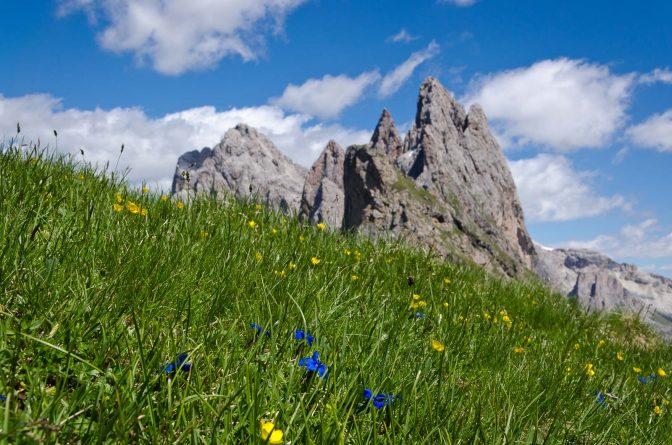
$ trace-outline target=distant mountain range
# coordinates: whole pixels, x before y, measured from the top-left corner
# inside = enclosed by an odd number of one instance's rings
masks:
[[[350,146],[345,150],[334,141],[329,142],[308,172],[278,150],[268,138],[243,123],[229,130],[215,147],[185,153],[178,160],[172,188],[174,193],[183,199],[196,195],[256,197],[281,210],[314,222],[324,222],[332,229],[355,230],[373,237],[400,237],[450,260],[477,264],[496,274],[524,279],[536,275],[557,291],[575,298],[590,311],[619,309],[640,314],[641,318],[663,335],[672,336],[672,280],[640,271],[634,266],[619,264],[600,254],[584,250],[550,249],[534,244],[526,230],[522,209],[508,164],[490,130],[483,110],[475,104],[467,112],[436,79],[428,78],[421,84],[414,124],[402,140],[389,113],[384,109],[369,144]]]

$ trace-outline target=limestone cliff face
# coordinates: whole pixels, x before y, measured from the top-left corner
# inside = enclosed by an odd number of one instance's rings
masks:
[[[474,105],[467,114],[437,80],[429,77],[421,86],[415,122],[402,144],[389,112],[384,110],[369,145],[348,147],[344,168],[345,211],[343,228],[360,230],[370,234],[397,234],[428,247],[441,255],[470,260],[490,270],[512,276],[522,275],[532,267],[535,250],[524,224],[523,214],[512,177],[500,148],[490,132],[483,111]]]
[[[537,246],[538,256],[535,260],[534,271],[553,289],[565,295],[576,298],[581,305],[590,310],[620,310],[627,313],[635,313],[640,315],[641,319],[666,337],[672,338],[672,280],[664,277],[643,272],[632,265],[618,263],[603,255],[593,251],[582,249],[553,249]]]
[[[344,210],[343,167],[345,155],[343,148],[334,141],[330,141],[308,172],[304,183],[299,217],[307,219],[316,223],[324,222],[331,228],[341,229]]]
[[[268,138],[258,132],[254,128],[240,124],[226,132],[221,142],[212,149],[204,148],[201,152],[195,151],[186,153],[179,158],[173,182],[172,190],[174,194],[203,194],[219,196],[230,192],[241,198],[254,197],[286,212],[298,212],[301,199],[304,178],[306,171],[280,152]]]

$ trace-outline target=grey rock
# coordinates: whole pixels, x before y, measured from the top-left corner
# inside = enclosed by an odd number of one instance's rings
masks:
[[[369,145],[348,147],[344,169],[345,210],[344,229],[356,229],[375,236],[385,234],[409,238],[414,243],[426,246],[438,254],[477,263],[490,270],[512,276],[523,275],[530,271],[535,253],[533,244],[525,228],[523,214],[512,177],[500,148],[489,130],[484,113],[478,106],[473,106],[467,114],[437,80],[428,77],[421,86],[415,122],[402,144],[388,111],[384,110]]]
[[[340,229],[342,224],[344,210],[343,167],[345,155],[343,148],[334,141],[330,141],[312,166],[307,175],[304,183],[299,216],[310,220],[316,223],[322,222],[326,223],[328,227]]]
[[[644,272],[632,265],[619,263],[599,253],[583,249],[552,249],[537,245],[537,256],[533,269],[551,288],[565,295],[576,298],[579,303],[589,311],[606,311],[619,310],[625,313],[638,314],[642,320],[665,337],[672,338],[672,280],[664,277]]]
[[[237,197],[244,198],[252,197],[263,201],[269,205],[287,212],[298,212],[300,203],[303,183],[306,171],[280,152],[269,139],[252,128],[244,124],[240,124],[226,132],[221,142],[212,149],[206,148],[200,152],[194,151],[186,153],[179,158],[173,181],[172,190],[175,195],[182,196],[204,194],[219,197],[232,193]]]

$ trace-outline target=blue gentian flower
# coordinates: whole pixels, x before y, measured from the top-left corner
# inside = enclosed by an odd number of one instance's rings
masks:
[[[368,400],[372,400],[373,405],[379,410],[385,407],[389,406],[396,400],[401,398],[391,394],[378,393],[374,398],[371,389],[364,389],[364,397]]]
[[[295,333],[295,340],[300,341],[305,339],[308,345],[309,346],[313,346],[312,345],[314,341],[314,337],[311,335],[302,330],[296,330]]]
[[[262,334],[263,333],[266,337],[270,337],[270,333],[269,332],[264,330],[262,327],[257,324],[252,323],[251,325],[250,323],[250,327],[256,330],[258,334]]]
[[[601,407],[605,408],[607,407],[606,400],[606,394],[603,393],[599,391],[595,391],[594,394],[595,395],[597,396],[596,401],[597,404],[603,406]]]
[[[173,374],[178,368],[184,372],[189,372],[191,369],[191,363],[185,363],[188,357],[188,353],[182,353],[178,355],[175,361],[166,364],[162,366],[161,370],[167,374]]]
[[[655,376],[657,375],[651,375],[647,378],[648,377],[644,377],[638,376],[638,380],[643,384],[646,384],[650,382],[657,377]]]
[[[316,350],[313,354],[312,358],[303,358],[298,361],[299,366],[305,367],[309,372],[317,372],[320,377],[326,380],[328,373],[328,366],[327,366],[319,361],[319,355]]]
[[[3,395],[0,395],[0,401],[6,401],[7,399],[7,397]]]
[[[416,314],[415,314],[417,318],[422,318],[420,319],[426,318],[426,315],[420,312],[416,312]]]

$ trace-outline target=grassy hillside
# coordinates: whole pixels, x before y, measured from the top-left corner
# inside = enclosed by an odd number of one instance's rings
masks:
[[[253,202],[198,200],[185,206],[164,197],[132,190],[119,181],[60,158],[46,159],[4,147],[0,165],[0,441],[15,443],[121,443],[265,443],[298,443],[665,444],[672,438],[671,391],[672,352],[637,322],[616,316],[606,319],[584,313],[563,298],[533,283],[501,282],[476,269],[445,264],[394,243],[375,243],[301,224]]]

